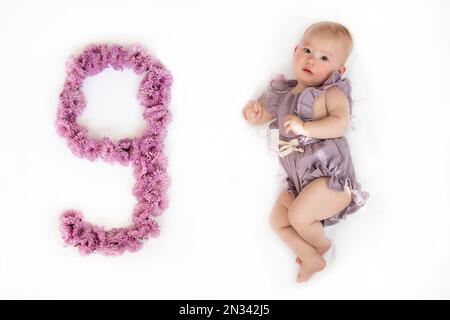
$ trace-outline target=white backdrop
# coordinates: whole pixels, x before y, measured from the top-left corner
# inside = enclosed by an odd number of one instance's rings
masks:
[[[446,1],[233,1],[220,2],[204,1],[1,1],[0,5],[0,145],[0,298],[251,299],[450,298],[450,238],[449,145],[450,3]],[[263,90],[274,73],[292,76],[290,65],[293,50],[305,27],[321,19],[341,22],[353,32],[355,47],[346,74],[353,82],[355,129],[348,132],[357,177],[371,196],[364,208],[343,222],[326,230],[335,245],[327,256],[328,268],[305,284],[297,285],[295,257],[269,228],[268,215],[282,185],[283,176],[276,155],[267,148],[267,129],[250,127],[241,119],[241,107]],[[58,98],[65,76],[65,61],[92,42],[142,43],[169,68],[174,78],[170,108],[173,115],[165,145],[172,184],[169,190],[170,206],[158,220],[163,229],[159,238],[149,240],[139,252],[111,258],[98,255],[81,257],[75,248],[64,248],[58,229],[58,217],[67,208],[81,209],[89,221],[111,228],[129,224],[134,205],[132,168],[81,159],[71,153],[64,140],[56,134],[54,124]],[[80,121],[89,126],[93,135],[105,134],[115,138],[138,135],[144,125],[135,95],[140,78],[129,71],[120,72],[108,70],[85,81],[84,91],[89,105]]]

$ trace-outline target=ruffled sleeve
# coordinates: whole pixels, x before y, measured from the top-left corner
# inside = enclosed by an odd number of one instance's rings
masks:
[[[350,114],[352,114],[352,107],[353,103],[351,93],[351,84],[349,79],[347,78],[342,79],[342,78],[341,74],[337,71],[335,71],[326,82],[322,85],[321,90],[324,91],[329,88],[335,86],[341,90],[347,98],[349,102],[350,110]]]
[[[313,110],[316,99],[320,96],[329,88],[335,86],[341,90],[347,98],[349,102],[350,112],[350,116],[352,113],[352,106],[353,104],[351,94],[351,86],[350,82],[348,78],[342,79],[341,75],[338,71],[334,71],[331,75],[320,87],[310,87],[305,90],[304,94],[302,94],[298,102],[297,112],[303,120],[309,121],[313,119]]]
[[[262,95],[258,99],[259,101],[263,101],[265,105],[265,110],[271,115],[276,119],[278,115],[279,106],[284,95],[288,92],[290,87],[290,80],[286,80],[281,74],[270,81],[269,89]]]

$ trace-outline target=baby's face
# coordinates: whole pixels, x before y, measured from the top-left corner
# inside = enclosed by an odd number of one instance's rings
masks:
[[[342,39],[334,38],[325,34],[315,34],[311,35],[307,34],[295,49],[294,58],[294,70],[297,80],[302,84],[309,86],[320,86],[326,81],[333,72],[337,70],[342,74],[346,71],[344,66],[346,50],[345,44]]]

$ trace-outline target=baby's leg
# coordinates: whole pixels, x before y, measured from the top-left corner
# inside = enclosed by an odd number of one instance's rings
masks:
[[[303,239],[316,248],[319,254],[322,254],[329,249],[331,245],[331,241],[326,238],[323,227],[320,221],[333,216],[343,210],[351,201],[351,192],[347,186],[343,192],[333,190],[328,187],[328,177],[323,177],[311,181],[300,193],[289,208],[288,217],[290,223]]]
[[[315,248],[303,240],[293,227],[290,224],[288,218],[288,209],[294,201],[294,197],[289,192],[285,191],[281,193],[272,210],[270,218],[270,223],[273,229],[290,248],[302,261],[302,269],[297,279],[300,282],[308,280],[313,273],[323,270],[325,268],[326,264],[325,260],[316,252]]]

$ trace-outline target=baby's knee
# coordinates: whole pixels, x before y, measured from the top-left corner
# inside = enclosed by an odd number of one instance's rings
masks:
[[[272,210],[271,214],[269,216],[269,223],[271,227],[274,231],[277,231],[280,227],[279,220],[276,215],[275,210]]]
[[[296,228],[300,228],[309,226],[311,224],[311,220],[307,215],[303,214],[298,209],[296,210],[289,209],[288,212],[288,219],[291,225],[295,226]]]
[[[289,225],[289,223],[285,212],[283,216],[283,213],[278,210],[274,208],[271,213],[269,217],[269,223],[271,227],[274,231],[277,231]]]

